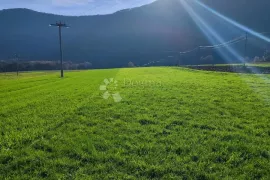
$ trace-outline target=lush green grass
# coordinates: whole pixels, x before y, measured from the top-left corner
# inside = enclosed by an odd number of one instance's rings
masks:
[[[77,72],[67,72],[65,79],[59,79],[59,72],[46,72],[24,73],[17,77],[13,74],[0,74],[0,107],[0,179],[39,179],[43,178],[58,179],[195,179],[270,179],[269,165],[270,161],[270,75],[263,76],[199,71],[176,68],[137,68],[131,69],[97,70]],[[112,98],[106,100],[102,98],[103,92],[98,89],[105,78],[114,78],[118,80],[118,88],[109,87],[111,92],[119,92],[123,100],[117,104]]]
[[[270,62],[263,62],[259,63],[249,63],[246,65],[251,66],[257,66],[266,67],[270,67]]]
[[[270,62],[259,62],[257,63],[247,63],[246,66],[251,66],[266,67],[270,67]],[[243,63],[241,64],[215,64],[215,66],[223,66],[238,65],[243,65]],[[211,65],[210,63],[209,65]]]

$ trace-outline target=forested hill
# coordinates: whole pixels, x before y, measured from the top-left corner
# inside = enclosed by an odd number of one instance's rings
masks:
[[[127,65],[131,61],[136,65],[141,65],[151,61],[157,61],[169,63],[174,63],[176,59],[175,51],[183,51],[188,50],[200,45],[206,45],[213,44],[197,25],[194,20],[180,2],[182,0],[158,0],[151,4],[136,8],[121,11],[108,15],[84,16],[79,17],[63,16],[41,13],[26,9],[12,9],[0,11],[0,60],[7,60],[12,58],[16,52],[25,60],[59,60],[59,55],[58,32],[56,28],[50,27],[48,25],[57,21],[62,20],[71,26],[71,28],[63,30],[64,56],[66,61],[81,62],[87,61],[92,63],[93,67],[122,67]],[[207,5],[221,13],[259,32],[270,31],[270,23],[269,21],[270,13],[269,9],[270,5],[270,0],[201,0]],[[239,30],[199,7],[195,6],[193,8],[194,12],[210,26],[226,41],[244,34],[244,30]],[[249,46],[249,57],[260,55],[261,51],[264,47]],[[193,58],[187,59],[182,63],[199,63],[199,58]],[[222,61],[220,57],[215,61]],[[238,49],[243,49],[240,44]]]

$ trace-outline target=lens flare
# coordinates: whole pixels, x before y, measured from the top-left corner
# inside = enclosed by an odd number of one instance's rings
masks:
[[[259,38],[268,42],[270,42],[270,38],[267,37],[263,35],[262,34],[255,31],[237,22],[223,15],[211,8],[204,4],[198,0],[194,0],[194,2],[195,2],[199,5],[204,8],[208,11],[219,17],[224,20],[233,25],[241,29],[246,32]]]
[[[238,23],[224,16],[212,9],[203,4],[197,0],[188,1],[186,0],[180,0],[181,3],[196,24],[200,29],[206,36],[211,43],[218,41],[219,42],[224,42],[224,39],[212,28],[209,25],[201,16],[197,14],[198,7],[202,7],[208,11],[212,13],[226,22],[235,26],[242,30],[243,30],[248,33],[255,36],[268,42],[270,42],[270,39],[257,32]],[[241,61],[245,63],[245,58],[244,58],[237,52],[232,48],[227,46],[225,48],[236,58]],[[264,75],[257,75],[260,73],[258,69],[254,67],[249,67],[252,71],[254,73],[262,79],[268,83],[270,83],[270,78]],[[220,49],[218,49],[219,53],[224,57],[226,61],[230,61],[229,57],[228,56],[225,52]],[[259,92],[259,87],[251,87],[254,91]],[[268,102],[269,102],[269,98],[263,98]],[[193,3],[191,2],[197,2],[190,5],[189,4],[189,3]],[[201,6],[194,6],[198,4]],[[245,76],[241,74],[240,74],[240,76]],[[196,11],[194,10],[196,7]]]
[[[186,10],[189,14],[193,20],[200,29],[206,36],[209,41],[214,44],[216,42],[222,43],[226,41],[212,28],[209,25],[206,21],[193,10],[192,6],[188,4],[186,0],[180,0],[181,3]],[[239,60],[244,63],[245,62],[243,57],[232,48],[228,46],[223,47],[226,48],[231,55],[233,55],[233,58]],[[217,49],[218,51],[223,57],[226,61],[230,62],[231,58],[223,51],[219,49]]]

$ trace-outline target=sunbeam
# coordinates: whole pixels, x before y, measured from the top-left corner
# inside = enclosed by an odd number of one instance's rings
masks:
[[[193,2],[195,2],[202,7],[213,14],[229,23],[250,34],[265,41],[270,42],[270,38],[267,37],[262,34],[264,33],[259,33],[239,23],[223,15],[211,8],[204,4],[198,0],[193,0]],[[259,70],[254,67],[253,66],[252,70],[254,73],[258,73]],[[265,78],[262,76],[265,80],[269,81],[269,79]]]
[[[214,29],[210,27],[208,23],[204,20],[194,11],[192,6],[188,4],[186,0],[180,0],[180,1],[193,20],[200,29],[206,36],[211,43],[215,43],[216,41],[220,43],[226,42],[225,41]],[[226,50],[228,50],[231,55],[238,60],[239,60],[244,63],[245,62],[243,57],[233,49],[231,47],[227,46],[226,45]],[[218,51],[228,63],[229,62],[231,61],[231,58],[223,51],[219,49],[218,50]]]
[[[263,35],[262,34],[255,31],[235,21],[223,15],[209,7],[198,0],[194,0],[194,2],[195,2],[199,5],[215,15],[221,18],[231,24],[241,29],[246,32],[255,36],[268,42],[270,42],[270,38],[267,37]]]
[[[204,33],[211,43],[216,42],[216,40],[221,43],[223,43],[224,39],[211,27],[209,25],[194,9],[194,5],[197,5],[195,4],[189,4],[190,2],[194,2],[194,1],[180,0],[180,1],[193,20],[203,33]],[[237,51],[232,48],[228,46],[225,46],[226,50],[228,50],[231,55],[239,60],[243,63],[245,63],[245,58],[238,53]],[[257,75],[259,74],[259,70],[258,69],[254,67],[250,67],[253,73],[257,74],[256,76],[261,78],[262,80],[267,82],[268,84],[270,79],[266,76],[262,75]],[[260,94],[264,99],[266,103],[269,103],[270,101],[268,97],[264,97],[260,92],[260,87],[258,86],[254,87],[254,84],[253,86],[249,86],[253,91],[258,93],[258,95]],[[222,50],[218,48],[218,52],[224,57],[227,62],[231,62],[230,57]],[[264,36],[251,30],[247,31],[247,32],[254,35],[259,35],[256,37],[260,37],[266,39]],[[245,78],[242,79],[248,84],[249,83],[244,80]],[[241,77],[245,75],[241,74],[240,74]],[[199,2],[195,0],[198,4]],[[213,12],[213,11],[214,10],[210,11]]]

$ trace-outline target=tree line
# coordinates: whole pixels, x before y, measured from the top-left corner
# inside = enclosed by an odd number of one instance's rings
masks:
[[[59,62],[49,61],[30,61],[26,62],[12,61],[0,61],[0,72],[8,72],[25,71],[29,71],[48,70],[56,70],[60,69],[60,64]],[[63,65],[64,70],[76,70],[91,69],[92,67],[92,63],[88,62],[78,63],[74,63],[70,61],[66,62],[64,62]]]

